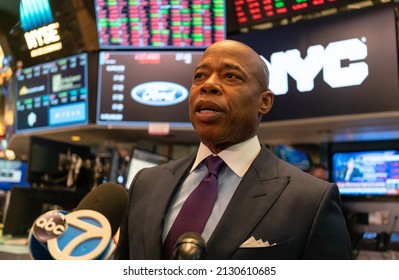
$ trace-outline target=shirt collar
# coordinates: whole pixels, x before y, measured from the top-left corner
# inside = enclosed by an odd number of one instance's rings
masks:
[[[244,175],[256,157],[259,153],[261,149],[260,143],[258,138],[255,134],[255,136],[245,141],[238,144],[232,146],[220,152],[218,155],[229,167],[236,174],[240,177],[244,176]],[[190,171],[190,173],[208,156],[213,154],[208,148],[201,142],[197,154],[195,161]]]

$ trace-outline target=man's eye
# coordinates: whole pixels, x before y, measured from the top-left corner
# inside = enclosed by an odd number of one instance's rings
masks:
[[[240,78],[234,74],[230,73],[227,73],[226,76],[226,78],[232,79],[233,78]]]
[[[194,79],[202,78],[204,75],[201,73],[197,73],[194,75]]]

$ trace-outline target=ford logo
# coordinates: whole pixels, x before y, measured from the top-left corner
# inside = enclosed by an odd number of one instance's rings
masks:
[[[156,81],[158,82],[150,82],[141,84],[135,87],[131,91],[131,96],[135,101],[146,105],[153,106],[165,106],[177,104],[187,99],[189,94],[188,90],[184,87],[176,83],[168,82]]]

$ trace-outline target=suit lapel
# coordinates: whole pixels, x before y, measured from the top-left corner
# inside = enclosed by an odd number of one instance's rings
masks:
[[[156,203],[148,206],[144,214],[145,216],[144,232],[146,233],[146,237],[144,243],[147,259],[162,259],[162,236],[164,219],[171,201],[175,192],[180,185],[181,182],[187,177],[189,169],[192,165],[195,155],[195,154],[175,162],[171,165],[166,163],[161,173],[153,174],[158,178],[152,178],[157,181],[157,186],[152,189],[156,190],[151,193],[151,198],[147,201],[152,201]]]
[[[277,159],[270,151],[263,147],[263,148],[243,178],[226,210],[208,242],[208,259],[228,259],[248,237],[255,226],[270,209],[289,181],[289,177],[278,177],[276,168],[277,164]]]

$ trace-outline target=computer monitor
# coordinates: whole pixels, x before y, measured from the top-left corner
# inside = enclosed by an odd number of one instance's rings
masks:
[[[342,195],[363,196],[399,196],[399,150],[392,150],[374,150],[343,152],[337,152],[332,155],[332,175],[333,181],[337,184]]]
[[[329,143],[329,168],[330,180],[338,185],[342,198],[346,200],[365,200],[399,200],[399,142],[396,140],[388,140],[384,141],[367,141],[345,142]]]
[[[28,180],[34,187],[77,187],[77,189],[90,189],[91,185],[90,170],[86,170],[84,164],[83,164],[87,159],[92,160],[93,155],[89,146],[77,145],[35,136],[31,136],[30,140],[28,166]],[[71,182],[71,177],[72,176],[73,182]]]
[[[273,147],[274,153],[281,159],[293,165],[302,170],[306,170],[310,167],[311,163],[309,156],[306,152],[300,150],[290,146],[286,145],[277,145]]]
[[[15,101],[16,105],[15,134],[43,130],[57,129],[88,124],[88,56],[86,52],[80,54],[71,56],[34,66],[21,69],[15,72],[16,88]]]
[[[100,125],[127,126],[142,128],[147,128],[150,123],[169,123],[171,127],[182,127],[191,128],[187,103],[195,69],[202,55],[202,51],[164,51],[100,51],[99,56],[97,110],[96,123]]]
[[[27,161],[15,160],[0,159],[0,190],[4,190],[6,191],[11,190],[12,186],[29,187],[32,185],[27,181]]]
[[[144,149],[134,148],[132,151],[130,160],[128,165],[128,169],[126,173],[125,188],[129,189],[132,182],[135,176],[141,169],[155,166],[164,163],[168,162],[170,159],[166,156],[145,150]]]

